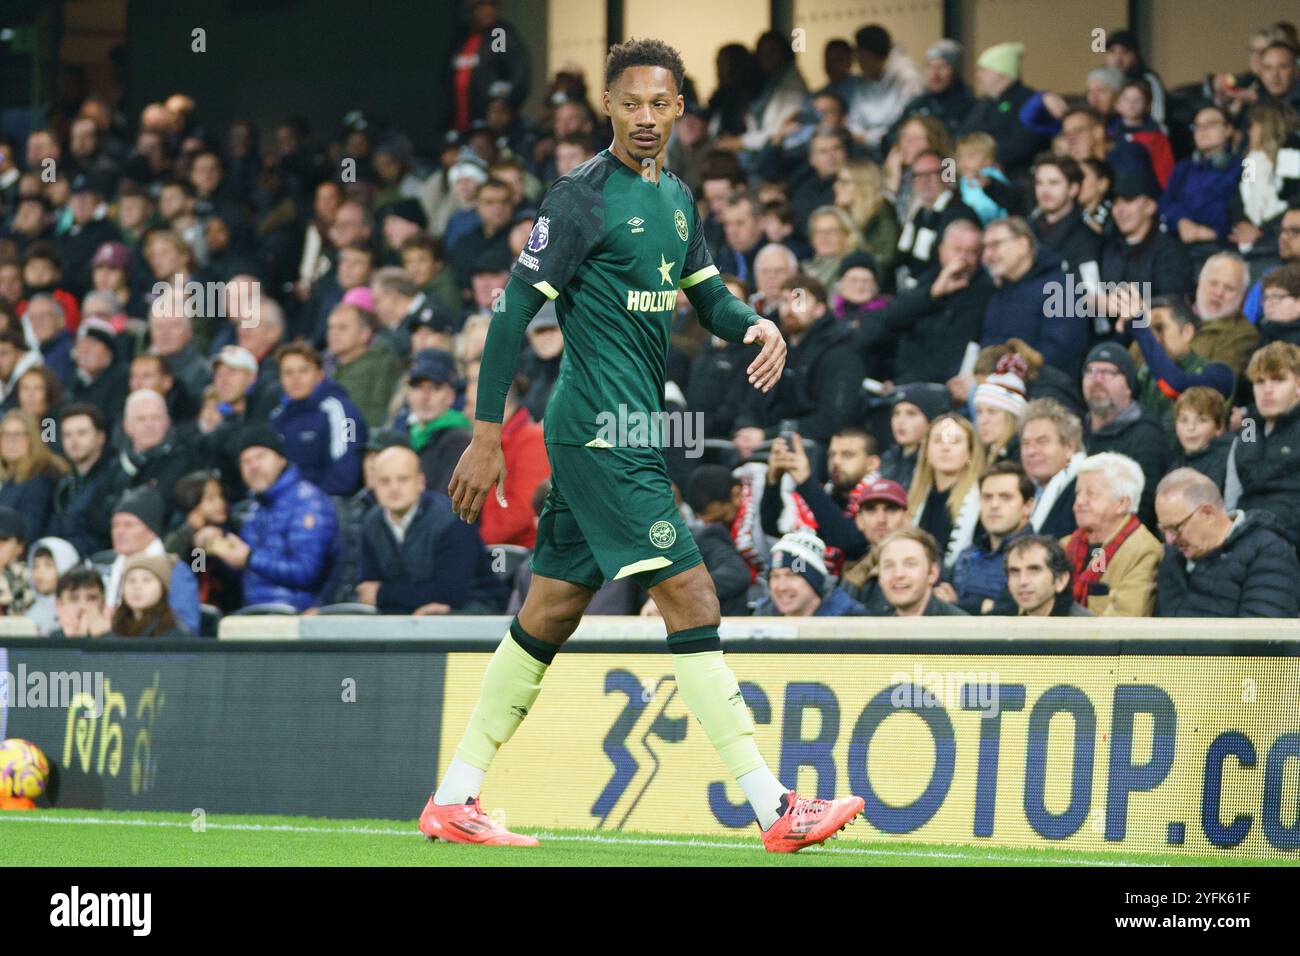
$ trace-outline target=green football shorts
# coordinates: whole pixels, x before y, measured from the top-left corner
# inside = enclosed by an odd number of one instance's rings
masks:
[[[661,448],[597,447],[547,443],[551,472],[551,488],[539,517],[536,542],[530,564],[533,573],[597,590],[605,581],[630,577],[647,590],[655,585],[702,562],[702,556],[677,507]]]

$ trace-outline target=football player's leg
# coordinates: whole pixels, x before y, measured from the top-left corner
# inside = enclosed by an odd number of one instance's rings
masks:
[[[656,583],[649,589],[665,621],[677,683],[689,708],[697,718],[732,775],[744,790],[761,828],[767,829],[784,813],[786,789],[774,775],[757,748],[751,716],[734,675],[723,656],[718,631],[720,619],[718,602],[712,580],[703,564],[697,564],[687,570]]]
[[[436,805],[460,804],[478,795],[486,772],[500,747],[514,734],[539,695],[543,678],[558,649],[573,632],[603,579],[592,555],[555,484],[538,522],[538,535],[531,562],[532,576],[526,600],[485,670],[480,695],[455,754],[434,795]]]

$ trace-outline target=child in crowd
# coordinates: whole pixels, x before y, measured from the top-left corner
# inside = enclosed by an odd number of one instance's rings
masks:
[[[1179,450],[1169,470],[1190,466],[1210,478],[1223,492],[1227,460],[1233,436],[1225,431],[1227,404],[1221,393],[1215,389],[1204,386],[1195,386],[1184,391],[1174,403],[1175,429]]]
[[[1167,186],[1174,167],[1174,159],[1169,140],[1160,124],[1156,123],[1151,115],[1152,89],[1145,79],[1130,79],[1122,86],[1116,102],[1116,115],[1108,131],[1112,139],[1125,138],[1140,145],[1148,152],[1154,173],[1162,190]]]
[[[123,577],[122,600],[112,615],[112,632],[117,637],[185,638],[193,636],[192,632],[177,619],[168,602],[168,588],[175,558],[170,555],[152,555],[138,554],[127,561]]]
[[[69,542],[59,537],[45,537],[36,541],[28,550],[28,563],[33,594],[33,602],[26,615],[36,626],[41,635],[50,634],[59,628],[56,606],[56,594],[59,577],[80,563],[81,559],[77,549]]]
[[[991,182],[1008,188],[1011,183],[996,163],[996,143],[992,136],[984,132],[974,132],[961,137],[956,144],[955,157],[962,201],[980,216],[981,225],[987,225],[994,220],[1006,217],[1009,211],[985,190]]]

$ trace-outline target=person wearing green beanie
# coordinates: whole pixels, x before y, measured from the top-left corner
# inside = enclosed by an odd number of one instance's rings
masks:
[[[985,132],[992,136],[997,144],[997,162],[1010,179],[1027,181],[1029,169],[1035,156],[1051,145],[1047,138],[1026,128],[1019,119],[1022,106],[1036,93],[1021,81],[1024,44],[1018,41],[998,43],[984,50],[978,58],[975,79],[976,103],[959,130],[958,137],[973,132]]]

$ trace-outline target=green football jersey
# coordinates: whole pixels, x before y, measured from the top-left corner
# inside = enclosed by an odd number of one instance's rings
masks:
[[[544,197],[527,244],[512,269],[512,274],[554,300],[565,344],[560,369],[543,419],[546,442],[585,445],[596,440],[602,423],[626,413],[650,415],[664,410],[665,366],[678,291],[717,274],[703,236],[702,226],[690,188],[665,168],[656,183],[636,173],[606,149],[554,182]]]

